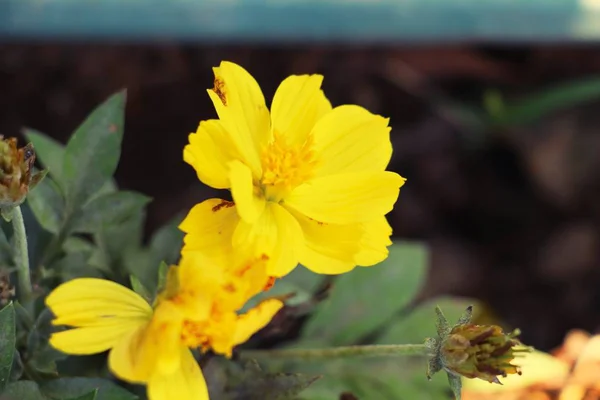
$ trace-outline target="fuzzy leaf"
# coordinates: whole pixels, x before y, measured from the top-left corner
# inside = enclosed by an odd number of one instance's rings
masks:
[[[82,207],[76,214],[71,221],[70,228],[72,232],[87,233],[94,233],[99,231],[103,227],[108,227],[121,224],[126,221],[142,209],[150,200],[150,198],[139,193],[127,191],[120,191],[102,195],[95,198]]]
[[[120,157],[121,145],[123,135],[124,113],[126,95],[124,91],[112,96],[93,111],[81,125],[75,131],[67,144],[62,168],[65,186],[66,202],[68,210],[74,210],[86,201],[90,196],[96,192],[111,178],[115,171]]]
[[[42,394],[38,385],[38,384],[32,381],[19,381],[8,384],[5,389],[2,393],[2,399],[11,400],[50,400]]]
[[[92,391],[97,390],[96,400],[136,400],[138,397],[122,388],[107,379],[75,377],[77,378],[63,378],[47,381],[41,384],[41,389],[44,394],[50,397],[62,399],[77,398],[77,396],[83,396],[88,394]]]
[[[64,201],[56,183],[47,177],[40,182],[27,196],[28,203],[39,224],[46,230],[57,235],[60,230],[64,213]]]
[[[86,394],[76,397],[68,399],[69,400],[96,400],[97,398],[98,391],[99,390],[95,389],[94,390]]]
[[[289,400],[297,398],[297,394],[308,387],[320,378],[319,376],[310,376],[302,374],[290,373],[270,373],[263,371],[255,361],[251,360],[242,366],[229,364],[230,371],[230,375],[225,386],[223,398],[229,400]]]
[[[388,259],[373,267],[357,269],[336,279],[330,297],[322,302],[304,329],[302,336],[307,339],[317,338],[326,344],[335,345],[351,344],[378,329],[414,299],[424,280],[428,262],[428,253],[425,247],[417,243],[399,242],[391,245]]]
[[[0,393],[7,384],[9,380],[13,363],[16,336],[15,319],[15,311],[12,303],[8,303],[0,312]]]

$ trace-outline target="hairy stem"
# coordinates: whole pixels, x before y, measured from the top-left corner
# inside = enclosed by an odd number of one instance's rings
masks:
[[[17,294],[20,302],[28,311],[31,311],[31,302],[33,298],[33,292],[30,271],[27,237],[21,208],[18,206],[13,209],[12,222],[14,235],[15,251],[15,259],[17,263],[18,290]]]
[[[318,349],[294,349],[243,351],[241,358],[268,359],[275,359],[280,360],[284,359],[311,360],[325,360],[341,358],[364,357],[370,357],[418,355],[428,355],[430,351],[424,344],[402,344],[398,345],[364,345],[348,346]]]

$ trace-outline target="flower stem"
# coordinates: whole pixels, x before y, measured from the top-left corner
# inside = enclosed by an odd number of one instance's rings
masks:
[[[242,358],[267,359],[276,359],[280,360],[287,359],[293,359],[309,361],[313,360],[360,357],[402,356],[411,355],[428,355],[430,351],[424,344],[401,344],[399,345],[364,345],[348,346],[318,349],[293,349],[271,350],[264,350],[244,351],[241,355]]]
[[[23,217],[20,207],[19,205],[13,209],[12,221],[15,245],[15,258],[17,262],[18,293],[18,297],[21,303],[27,310],[31,311],[31,307],[30,303],[33,298],[33,293],[31,281],[29,261],[27,237]]]

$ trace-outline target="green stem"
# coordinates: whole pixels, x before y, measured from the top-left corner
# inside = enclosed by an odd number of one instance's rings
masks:
[[[308,361],[311,360],[326,360],[340,358],[363,357],[398,356],[415,355],[429,355],[430,349],[423,344],[402,344],[398,345],[364,345],[348,346],[318,349],[293,349],[271,350],[264,350],[244,351],[241,355],[242,358],[265,359],[295,359]]]
[[[33,298],[33,291],[31,281],[29,261],[27,237],[22,213],[20,207],[18,206],[13,209],[12,221],[15,245],[15,258],[17,262],[18,292],[18,297],[22,305],[29,311],[31,311],[31,306],[30,304]]]

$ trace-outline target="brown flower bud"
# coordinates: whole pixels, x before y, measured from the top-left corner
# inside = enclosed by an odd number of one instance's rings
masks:
[[[35,173],[32,172],[35,159],[35,152],[31,143],[20,149],[17,148],[17,138],[11,138],[5,139],[0,134],[0,209],[10,209],[21,204],[25,199],[30,189],[36,185],[45,175],[47,171],[42,171]]]

